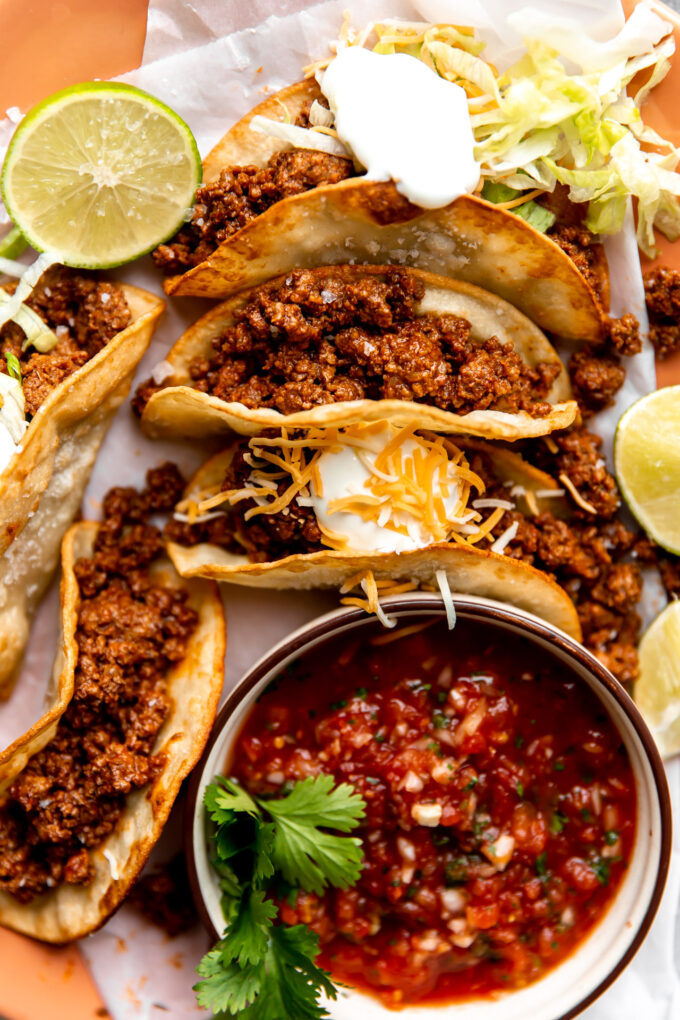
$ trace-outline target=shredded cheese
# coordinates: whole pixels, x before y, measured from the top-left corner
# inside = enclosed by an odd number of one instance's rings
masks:
[[[366,569],[351,577],[341,586],[339,593],[343,594],[360,585],[366,596],[366,599],[350,597],[341,600],[341,604],[356,606],[369,614],[375,614],[384,626],[391,629],[395,627],[397,621],[395,617],[390,617],[386,615],[380,603],[377,583],[372,570]],[[381,594],[386,595],[384,590]]]
[[[448,629],[453,630],[456,624],[456,612],[450,589],[447,573],[445,569],[438,569],[435,574],[435,578],[439,587],[446,612]]]
[[[562,471],[558,477],[579,507],[591,514],[597,515],[597,509],[590,503],[582,497],[567,474]]]
[[[516,536],[519,526],[519,522],[514,520],[491,546],[490,549],[492,552],[502,554],[507,546]]]

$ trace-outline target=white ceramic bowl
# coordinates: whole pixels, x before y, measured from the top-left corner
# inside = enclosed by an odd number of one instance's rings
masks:
[[[651,925],[663,891],[670,857],[671,823],[670,802],[663,768],[656,746],[635,705],[615,678],[583,647],[556,628],[531,615],[510,606],[471,596],[454,596],[459,628],[469,620],[484,622],[490,629],[510,631],[545,649],[567,665],[597,696],[620,734],[630,758],[637,789],[637,832],[631,861],[615,897],[602,919],[571,955],[534,984],[493,1000],[476,1000],[441,1006],[409,1006],[398,1012],[406,1020],[434,1020],[448,1016],[461,1020],[564,1020],[576,1016],[610,985],[635,954]],[[224,929],[218,882],[209,862],[203,804],[204,787],[219,773],[223,773],[233,744],[255,700],[283,667],[310,649],[342,633],[378,627],[378,622],[358,609],[341,608],[311,622],[283,640],[254,665],[233,690],[218,717],[210,744],[192,778],[187,814],[187,862],[194,895],[203,921],[216,938]],[[337,1002],[327,1004],[333,1020],[383,1020],[396,1015],[374,998],[355,990],[341,990]],[[413,593],[384,600],[385,610],[404,622],[445,614],[440,597],[424,593]]]

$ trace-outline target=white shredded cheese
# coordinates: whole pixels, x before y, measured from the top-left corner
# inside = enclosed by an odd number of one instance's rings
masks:
[[[540,498],[564,497],[565,493],[565,489],[561,488],[556,488],[554,489],[539,489],[535,490],[535,495]]]
[[[471,505],[476,509],[491,508],[501,508],[506,510],[510,510],[514,509],[515,504],[507,500],[495,498],[481,498],[473,501]]]
[[[515,521],[509,525],[497,540],[490,547],[491,551],[497,553],[502,554],[507,546],[515,537],[517,533],[519,525],[519,521]]]
[[[442,568],[435,573],[435,577],[441,593],[446,612],[448,629],[453,630],[456,624],[456,612],[451,593],[446,570]]]

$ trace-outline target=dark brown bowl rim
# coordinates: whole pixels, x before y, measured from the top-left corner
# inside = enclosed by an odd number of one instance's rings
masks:
[[[579,1015],[608,989],[632,960],[646,937],[659,907],[667,878],[671,857],[672,823],[671,803],[663,762],[653,737],[635,703],[609,670],[587,649],[563,632],[539,619],[509,606],[453,594],[457,617],[464,619],[469,617],[509,623],[551,643],[589,670],[616,700],[632,724],[648,758],[659,802],[661,825],[661,842],[657,875],[649,904],[633,940],[622,957],[605,978],[575,1006],[554,1020],[571,1020]],[[198,876],[193,841],[193,823],[199,786],[208,757],[230,715],[261,679],[281,661],[316,639],[330,636],[339,628],[349,623],[371,620],[362,609],[349,607],[315,619],[278,644],[248,670],[229,694],[216,719],[210,738],[200,761],[193,771],[189,783],[184,815],[184,838],[186,862],[190,886],[199,916],[210,935],[217,941],[220,937],[213,924],[203,897]],[[445,616],[440,595],[419,593],[381,599],[381,605],[387,614],[393,612]]]

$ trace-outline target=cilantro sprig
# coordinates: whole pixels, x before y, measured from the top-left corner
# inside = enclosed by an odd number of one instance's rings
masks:
[[[319,951],[318,937],[304,925],[275,924],[279,910],[268,894],[283,885],[294,895],[299,890],[321,894],[328,885],[346,889],[359,879],[363,858],[360,839],[335,833],[350,833],[364,816],[365,803],[349,784],[334,785],[333,776],[323,775],[297,782],[289,794],[277,800],[253,797],[234,781],[219,777],[207,788],[204,801],[213,829],[214,866],[220,880],[223,910],[227,924],[225,935],[196,968],[202,979],[195,987],[199,1004],[226,1018],[237,1016],[245,1020],[279,1020],[284,1017],[317,1020],[328,1015],[316,999],[322,990],[333,1000],[337,993],[328,973],[314,964]]]

